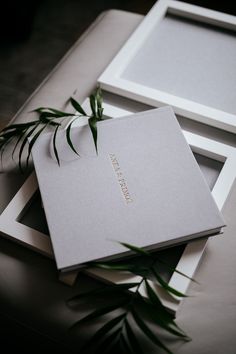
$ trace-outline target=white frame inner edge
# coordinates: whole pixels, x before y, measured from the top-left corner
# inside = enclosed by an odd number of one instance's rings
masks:
[[[236,31],[236,16],[234,16],[192,5],[174,0],[159,0],[144,19],[125,44],[105,70],[99,78],[98,81],[103,89],[129,98],[138,101],[145,103],[151,106],[171,105],[176,113],[185,117],[234,133],[236,133],[236,115],[205,105],[197,103],[169,93],[142,85],[121,77],[121,74],[150,34],[157,23],[163,19],[167,12],[203,22]]]
[[[25,246],[53,259],[53,252],[49,236],[19,222],[20,216],[32,199],[38,188],[37,180],[34,171],[27,179],[23,185],[12,199],[0,216],[0,232],[8,238],[12,239]],[[223,167],[213,188],[212,193],[219,208],[222,209],[228,195],[236,177],[236,148],[186,131],[183,131],[186,138],[193,151],[202,155],[224,163]],[[202,239],[190,243],[186,246],[176,268],[190,277],[193,277],[195,271],[198,265],[206,245],[207,239]],[[93,276],[108,282],[120,283],[137,281],[141,277],[131,274],[125,274],[121,272],[107,271],[99,269],[91,269],[87,272]],[[159,294],[165,306],[175,313],[180,303],[180,299],[169,296],[154,282],[149,282]],[[191,281],[174,272],[168,284],[185,294]],[[105,116],[116,118],[127,115],[133,112],[119,108],[107,103],[103,103]],[[68,284],[72,284],[76,278],[77,272],[66,273],[61,275],[61,280]],[[145,297],[145,290],[143,286],[140,290]],[[86,120],[81,119],[82,124],[86,124]]]

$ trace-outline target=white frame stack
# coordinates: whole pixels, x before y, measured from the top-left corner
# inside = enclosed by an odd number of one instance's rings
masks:
[[[102,88],[110,92],[121,95],[131,99],[145,103],[151,106],[158,107],[165,105],[171,105],[176,113],[185,117],[231,132],[236,133],[236,116],[230,113],[177,96],[170,93],[149,87],[121,77],[122,73],[148,38],[155,26],[164,18],[167,13],[174,14],[186,18],[217,26],[221,28],[231,29],[236,31],[236,16],[234,16],[192,5],[174,0],[159,0],[154,6],[119,52],[105,70],[98,80]]]

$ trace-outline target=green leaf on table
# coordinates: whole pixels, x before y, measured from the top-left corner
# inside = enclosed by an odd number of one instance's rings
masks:
[[[142,318],[141,318],[136,310],[132,310],[132,314],[134,319],[138,326],[145,335],[157,346],[161,348],[166,351],[166,353],[170,354],[174,354],[157,338],[157,335],[150,329]]]
[[[140,345],[127,319],[125,321],[125,326],[130,345],[131,345],[134,353],[137,354],[144,354],[143,350],[142,350]]]

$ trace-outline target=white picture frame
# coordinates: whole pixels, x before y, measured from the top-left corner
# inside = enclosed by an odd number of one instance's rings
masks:
[[[36,176],[34,171],[26,180],[7,206],[1,214],[0,217],[0,233],[8,239],[12,240],[49,258],[53,259],[54,255],[53,250],[51,244],[50,237],[39,231],[20,222],[21,216],[29,206],[35,194],[38,190],[38,185]],[[77,276],[77,272],[70,272],[66,274],[60,274],[59,279],[64,283],[68,285],[72,285],[75,281]]]
[[[49,236],[19,222],[20,216],[28,206],[38,189],[37,179],[34,171],[27,179],[0,216],[0,233],[11,239],[48,257],[53,258],[53,252]],[[224,164],[213,188],[212,193],[219,208],[222,208],[236,177],[236,148],[186,131],[183,132],[193,151],[210,158],[220,161]],[[188,244],[177,265],[177,269],[192,278],[199,263],[205,248],[207,240],[202,238],[202,240],[194,241]],[[120,272],[108,271],[97,269],[90,269],[87,273],[106,282],[120,283],[138,281],[139,277],[134,275]],[[180,299],[169,296],[154,282],[150,282],[160,296],[164,305],[171,311],[175,313],[180,303]],[[185,294],[191,280],[181,276],[177,273],[174,273],[168,284]],[[106,116],[116,118],[127,115],[132,114],[131,111],[125,110],[108,103],[104,102],[104,113]],[[68,284],[73,284],[77,275],[77,271],[69,273],[61,274],[61,280]],[[140,290],[145,297],[145,290],[143,286]],[[82,120],[82,124],[86,124],[86,120]]]
[[[174,0],[159,0],[151,10],[118,53],[99,78],[98,81],[103,89],[116,94],[156,107],[164,105],[171,105],[177,114],[236,134],[236,112],[227,112],[213,106],[195,102],[195,99],[189,99],[179,96],[180,92],[173,94],[169,93],[168,90],[162,90],[157,88],[149,87],[143,83],[137,82],[134,80],[122,77],[122,74],[135,57],[140,49],[149,38],[153,30],[158,31],[158,25],[167,14],[176,15],[181,18],[188,19],[226,29],[236,31],[236,16],[230,15]],[[216,87],[211,89],[215,91]],[[146,63],[143,63],[144,68]]]
[[[0,217],[0,232],[8,238],[13,240],[22,245],[48,257],[53,259],[53,251],[49,237],[43,233],[36,230],[20,222],[21,217],[24,212],[31,202],[33,197],[38,189],[38,185],[36,176],[34,171],[26,180],[7,206],[1,214]]]

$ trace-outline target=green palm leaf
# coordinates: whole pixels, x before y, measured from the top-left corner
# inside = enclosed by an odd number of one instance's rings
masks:
[[[162,278],[157,272],[153,266],[151,269],[151,270],[153,274],[158,282],[166,291],[172,295],[174,295],[178,297],[188,297],[188,296],[179,291],[168,285],[168,283],[162,279]]]
[[[12,160],[14,157],[15,152],[20,143],[19,156],[19,168],[22,173],[23,171],[22,158],[24,149],[30,136],[32,136],[30,148],[28,149],[28,153],[26,161],[26,165],[28,168],[29,159],[32,148],[33,145],[41,133],[48,125],[55,128],[53,136],[53,148],[58,165],[60,162],[56,146],[56,138],[59,127],[62,124],[55,121],[57,119],[62,119],[68,117],[76,117],[75,120],[81,116],[88,117],[89,121],[88,122],[94,141],[96,151],[97,153],[97,121],[101,120],[103,119],[102,96],[100,88],[97,89],[90,97],[90,103],[93,114],[91,115],[87,114],[80,104],[72,96],[69,101],[73,107],[80,115],[74,113],[66,112],[54,108],[46,107],[39,107],[32,111],[39,114],[38,120],[34,120],[26,123],[12,124],[4,128],[0,133],[0,145],[1,161],[2,163],[3,154],[7,146],[13,139],[17,139],[17,140],[12,152]],[[67,142],[72,151],[78,155],[79,155],[75,148],[71,139],[71,129],[72,123],[70,123],[66,130],[66,136]],[[43,125],[39,134],[37,132],[34,139],[33,133],[39,124]]]
[[[176,323],[173,320],[173,315],[169,313],[163,305],[158,296],[149,284],[147,279],[144,280],[146,286],[148,298],[149,302],[155,306],[156,307],[156,311],[161,318],[163,320],[167,323],[170,323],[177,327]],[[140,294],[140,300],[144,300],[143,299]]]
[[[1,136],[3,132],[5,132],[13,130],[22,130],[31,126],[35,125],[38,121],[39,120],[34,120],[36,121],[31,121],[26,123],[22,123],[14,124],[9,125],[2,129],[1,133],[0,134]]]
[[[121,271],[126,271],[136,273],[146,272],[148,270],[147,267],[140,265],[135,264],[113,263],[107,263],[93,262],[89,264],[92,267],[104,269],[108,270]]]
[[[97,148],[97,119],[94,117],[90,117],[88,120],[89,125],[93,138],[95,146],[96,152],[97,153],[98,153]]]
[[[12,141],[14,138],[14,137],[15,136],[11,137],[5,141],[1,144],[1,154],[0,158],[1,162],[1,165],[3,165],[3,155],[6,148]]]
[[[109,353],[113,353],[116,345],[117,340],[119,340],[120,334],[120,328],[119,328],[113,332],[108,336],[105,337],[103,341],[96,349],[95,353],[101,354],[102,353],[104,354]]]
[[[11,138],[15,138],[14,137],[19,135],[21,131],[21,129],[12,129],[14,130],[10,130],[3,132],[1,132],[1,138],[5,141],[6,141]]]
[[[73,152],[79,156],[80,156],[78,152],[76,150],[72,142],[71,137],[71,129],[72,125],[76,119],[75,119],[71,121],[66,130],[66,136],[68,145],[69,145]]]
[[[38,122],[37,124],[30,129],[28,127],[24,135],[24,138],[19,151],[19,168],[22,173],[23,171],[22,160],[22,156],[24,149],[26,145],[27,143],[28,145],[28,140],[31,136],[35,130],[36,130],[40,123]]]
[[[87,115],[86,113],[80,104],[73,98],[71,96],[70,100],[70,104],[71,103],[75,110],[84,116],[88,116]]]
[[[28,167],[29,159],[32,149],[32,148],[34,144],[41,134],[45,129],[48,126],[46,125],[42,127],[32,138],[29,143],[28,152],[28,153],[26,161],[26,167]],[[40,124],[39,122],[38,127]]]
[[[133,350],[135,354],[144,354],[143,350],[142,350],[140,345],[129,323],[127,319],[125,321],[125,326],[130,345],[131,345]]]
[[[152,289],[148,283],[145,279],[145,283],[148,294],[149,300],[152,299],[152,300],[151,304],[146,302],[144,298],[141,299],[140,297],[140,301],[142,301],[142,307],[147,315],[158,325],[170,333],[183,339],[188,340],[190,339],[176,324],[171,316],[163,306],[159,304],[159,300],[157,295],[156,294]]]
[[[120,343],[122,348],[123,346],[124,352],[124,353],[129,354],[136,354],[136,352],[132,350],[127,342],[125,337],[124,336],[122,332],[120,336]]]
[[[14,159],[14,155],[17,148],[20,142],[23,138],[25,134],[25,130],[23,130],[21,134],[19,136],[13,149],[12,154],[12,159]]]
[[[180,275],[198,284],[198,283],[195,279],[190,277],[184,273],[175,268],[171,266],[166,262],[158,258],[156,258],[156,262],[159,263],[163,264],[165,267],[173,272],[175,272]]]
[[[127,299],[123,300],[111,305],[108,305],[101,308],[97,309],[93,311],[89,314],[81,319],[75,322],[71,327],[72,330],[74,327],[84,323],[98,318],[116,310],[121,307],[126,305],[128,301]]]
[[[135,310],[132,310],[132,314],[134,319],[138,326],[145,335],[157,346],[161,348],[166,351],[166,353],[170,354],[174,354],[157,338],[157,336],[153,332],[147,325],[145,322],[139,315]]]
[[[28,151],[28,153],[26,161],[26,167],[28,167],[30,155],[32,150],[33,146],[38,138],[47,126],[48,125],[46,125],[42,127],[32,138],[29,142]],[[41,126],[40,125],[40,122],[38,122],[37,127]]]
[[[119,242],[121,245],[130,250],[140,255],[141,255],[145,256],[150,257],[150,253],[146,251],[142,248],[126,243],[122,242]]]
[[[92,94],[89,99],[90,99],[90,105],[92,112],[93,117],[97,118],[97,106],[95,94]]]
[[[99,120],[102,120],[103,118],[103,112],[104,110],[102,106],[103,105],[103,101],[102,96],[101,89],[102,88],[98,87],[95,93],[95,98],[97,105],[97,118],[98,116]]]
[[[61,117],[59,118],[65,117],[74,116],[74,113],[70,113],[61,111],[53,108],[45,107],[40,107],[36,109],[31,112],[36,112],[40,114],[43,113],[49,113],[51,117],[52,115],[50,114],[54,114],[54,117],[59,117],[57,118]]]
[[[105,335],[113,329],[124,319],[125,315],[126,314],[122,314],[118,316],[105,323],[92,337],[91,340],[84,345],[80,351],[81,354],[84,352],[85,352],[92,346],[96,343],[104,340]]]

